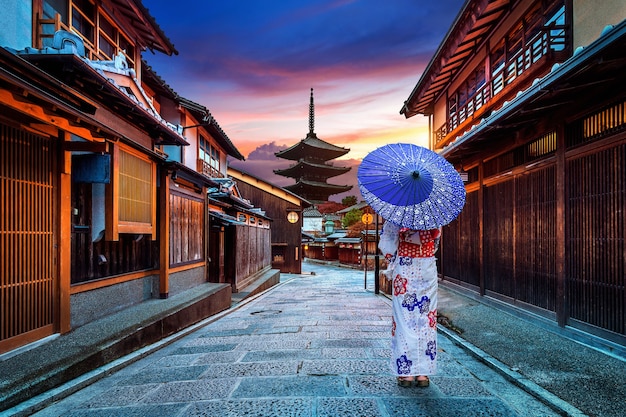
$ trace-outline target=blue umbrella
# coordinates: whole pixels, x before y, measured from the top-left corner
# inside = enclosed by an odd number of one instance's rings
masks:
[[[423,147],[411,144],[398,143],[383,146],[371,152],[362,160],[357,173],[360,191],[366,202],[384,219],[399,226],[417,230],[429,230],[448,224],[459,215],[464,205],[466,192],[462,179],[452,165],[437,153]]]

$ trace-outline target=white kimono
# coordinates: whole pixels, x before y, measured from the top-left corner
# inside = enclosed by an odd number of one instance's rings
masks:
[[[433,375],[436,371],[437,339],[437,272],[434,254],[437,250],[441,231],[437,229],[422,231],[406,229],[386,222],[379,243],[379,248],[389,262],[389,266],[384,273],[393,283],[393,292],[392,296],[393,314],[391,347],[392,351],[391,364],[392,372],[398,376]]]

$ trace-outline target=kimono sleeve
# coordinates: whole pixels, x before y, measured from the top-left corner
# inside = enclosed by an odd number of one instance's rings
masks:
[[[399,242],[399,227],[391,223],[386,222],[383,227],[378,246],[380,250],[385,257],[394,256],[397,250]]]

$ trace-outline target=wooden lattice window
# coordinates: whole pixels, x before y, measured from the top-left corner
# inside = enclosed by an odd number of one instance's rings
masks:
[[[199,158],[209,165],[211,168],[217,172],[220,172],[220,153],[216,146],[210,143],[210,141],[203,136],[199,134],[199,140],[200,144],[199,149]]]
[[[79,36],[83,41],[88,59],[112,60],[120,52],[126,56],[129,67],[135,67],[136,59],[136,49],[134,44],[126,34],[111,20],[106,12],[93,0],[44,0],[42,4],[42,11],[37,23],[38,38],[37,47],[51,46],[54,32],[58,30],[64,30],[72,32]]]
[[[134,46],[122,32],[112,23],[107,19],[101,16],[99,20],[99,27],[98,50],[100,55],[104,58],[110,60],[114,59],[117,54],[121,52],[125,55],[129,66],[134,67],[135,50]]]
[[[145,156],[130,149],[121,149],[115,145],[113,152],[113,172],[111,184],[108,188],[108,194],[109,206],[107,210],[109,214],[107,225],[107,240],[118,240],[119,233],[150,234],[156,240],[156,165]]]

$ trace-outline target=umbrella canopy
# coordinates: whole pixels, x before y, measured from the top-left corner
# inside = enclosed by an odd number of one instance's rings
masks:
[[[464,205],[466,192],[461,177],[451,164],[438,154],[426,148],[412,144],[399,143],[382,146],[369,153],[360,164],[357,175],[361,193],[368,204],[385,220],[402,227],[418,230],[429,230],[448,224],[459,215]]]

